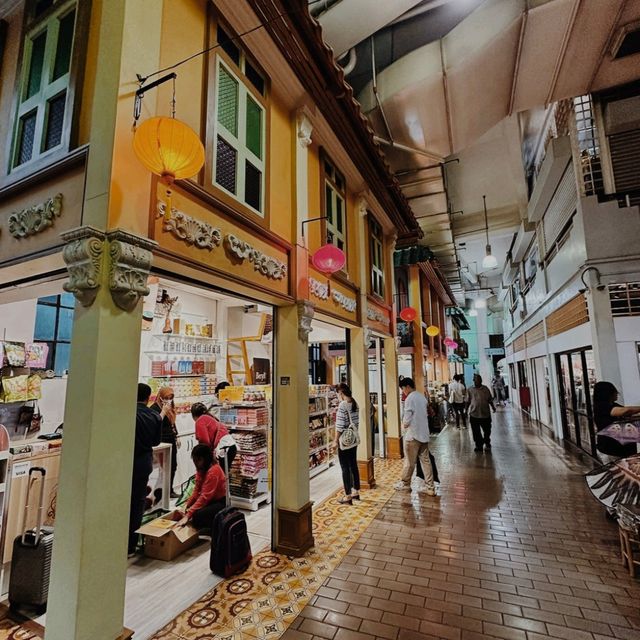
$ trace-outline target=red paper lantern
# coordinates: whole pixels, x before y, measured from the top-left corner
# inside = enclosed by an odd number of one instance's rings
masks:
[[[412,307],[404,307],[400,312],[400,318],[406,322],[412,322],[416,319],[417,315],[417,311]]]
[[[315,268],[322,273],[330,275],[340,270],[344,267],[346,260],[344,252],[337,247],[331,244],[326,244],[318,249],[312,256],[312,263]]]

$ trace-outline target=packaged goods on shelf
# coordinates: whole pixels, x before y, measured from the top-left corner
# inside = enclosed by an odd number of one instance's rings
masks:
[[[249,431],[244,433],[240,432],[235,432],[233,436],[239,450],[246,451],[254,451],[262,449],[267,446],[267,439],[265,431]]]
[[[233,473],[233,464],[232,467],[232,475],[229,482],[230,490],[230,495],[248,499],[252,499],[256,497],[257,493],[257,486],[258,482],[257,478],[246,478]]]

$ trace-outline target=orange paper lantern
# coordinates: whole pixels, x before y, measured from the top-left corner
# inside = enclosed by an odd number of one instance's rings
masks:
[[[176,180],[190,178],[197,174],[203,166],[205,159],[204,147],[197,133],[186,124],[174,118],[164,117],[154,117],[145,121],[135,130],[133,142],[133,149],[140,162],[150,171],[160,177],[161,182],[169,187]],[[168,201],[165,217],[171,218],[171,211],[170,192],[167,188]]]

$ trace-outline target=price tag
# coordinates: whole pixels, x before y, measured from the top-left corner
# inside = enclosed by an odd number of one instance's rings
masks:
[[[26,461],[22,462],[17,462],[12,465],[12,479],[22,478],[28,476],[31,465],[30,461]]]

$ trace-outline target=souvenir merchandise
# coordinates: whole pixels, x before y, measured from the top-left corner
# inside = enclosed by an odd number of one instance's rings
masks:
[[[2,380],[2,395],[4,403],[17,402],[22,402],[27,401],[28,389],[28,375],[19,375],[21,376],[9,377],[4,377]]]
[[[27,386],[27,400],[37,400],[42,398],[42,379],[39,375],[33,374],[28,377]]]
[[[37,369],[46,369],[49,346],[45,343],[27,343],[25,348],[26,352],[26,367]]]
[[[19,367],[24,367],[26,359],[25,343],[13,342],[4,342],[4,348],[8,366]]]

